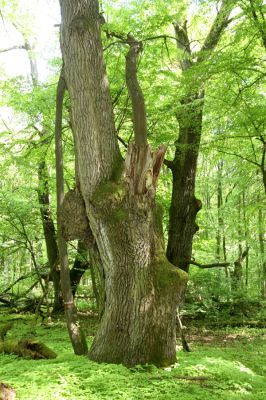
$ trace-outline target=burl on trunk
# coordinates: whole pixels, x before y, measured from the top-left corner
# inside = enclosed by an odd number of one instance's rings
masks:
[[[118,146],[115,129],[111,97],[103,57],[103,52],[100,37],[100,20],[97,0],[82,0],[75,2],[68,0],[61,0],[62,23],[61,32],[61,44],[64,62],[64,74],[71,102],[72,122],[81,192],[84,201],[90,228],[97,244],[104,274],[106,301],[99,329],[91,348],[89,355],[91,359],[104,362],[122,363],[129,366],[146,363],[165,365],[173,363],[176,357],[176,309],[182,291],[187,279],[187,274],[170,264],[165,256],[162,227],[162,215],[155,203],[155,190],[165,151],[164,145],[153,153],[147,142],[146,132],[144,99],[137,81],[136,60],[142,47],[129,34],[126,39],[130,47],[126,62],[129,73],[125,75],[132,102],[135,142],[129,146],[125,162],[122,161]]]

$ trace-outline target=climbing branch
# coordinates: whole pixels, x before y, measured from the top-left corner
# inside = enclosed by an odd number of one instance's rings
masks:
[[[180,59],[180,63],[182,70],[186,70],[190,68],[192,66],[191,53],[190,43],[188,35],[187,26],[187,20],[185,20],[183,24],[176,22],[173,24],[175,31],[177,48],[183,51],[183,56],[181,60]]]
[[[138,41],[132,34],[124,35],[120,33],[106,31],[107,37],[114,37],[118,39],[120,43],[124,43],[129,46],[129,50],[126,56],[126,82],[130,98],[132,103],[133,121],[133,125],[135,142],[137,146],[145,146],[147,143],[147,122],[145,104],[144,96],[138,80],[137,73],[137,67],[139,56],[143,49],[143,45],[142,41]]]
[[[86,354],[88,350],[85,338],[80,328],[74,303],[71,285],[68,259],[67,244],[63,236],[60,215],[64,198],[64,179],[63,162],[62,139],[62,128],[63,106],[64,95],[66,90],[66,83],[63,75],[63,71],[61,71],[60,77],[58,82],[56,100],[55,140],[56,172],[57,211],[58,231],[57,229],[58,239],[58,246],[60,263],[61,269],[60,274],[62,291],[64,302],[64,307],[69,335],[75,354],[80,355]]]
[[[197,61],[199,62],[205,59],[208,52],[212,51],[218,43],[223,32],[228,25],[231,21],[229,18],[231,12],[234,6],[234,2],[231,0],[223,0],[220,8],[213,23],[201,49],[201,54]]]
[[[138,81],[137,74],[137,64],[139,55],[143,49],[143,45],[142,42],[136,41],[134,37],[129,33],[127,37],[127,42],[129,46],[129,50],[126,56],[126,82],[130,97],[132,102],[133,120],[133,124],[135,140],[136,145],[143,146],[147,144],[147,123],[146,116],[145,103],[143,93]]]

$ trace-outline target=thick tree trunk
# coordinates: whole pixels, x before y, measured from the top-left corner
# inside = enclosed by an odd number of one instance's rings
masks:
[[[243,252],[242,247],[243,246],[239,246],[239,255],[238,259],[234,262],[234,269],[231,273],[232,283],[232,291],[233,297],[237,298],[239,296],[239,292],[243,287],[242,283],[243,273],[243,268],[242,264],[245,259],[248,255],[249,251],[249,247],[247,247]]]
[[[137,364],[152,363],[159,365],[167,365],[173,363],[176,358],[176,309],[180,300],[180,293],[186,281],[186,274],[169,263],[164,254],[161,216],[154,206],[153,164],[160,151],[153,156],[149,146],[143,148],[133,145],[129,149],[126,165],[125,178],[114,185],[108,194],[106,184],[96,194],[93,202],[97,216],[96,226],[100,235],[98,243],[105,270],[105,282],[106,296],[105,309],[97,335],[90,351],[90,358],[97,361],[120,363],[130,366]],[[140,174],[140,165],[144,168]]]
[[[171,204],[169,214],[169,234],[167,252],[167,257],[170,262],[188,272],[192,251],[192,243],[193,237],[198,228],[196,222],[196,216],[201,207],[201,201],[195,198],[195,186],[197,163],[202,127],[202,115],[204,103],[204,82],[194,78],[194,84],[190,82],[191,90],[187,92],[180,102],[181,106],[177,114],[177,118],[179,126],[179,134],[176,146],[175,159],[171,162],[166,163],[172,171],[173,177],[173,184]],[[182,50],[183,58],[178,61],[184,74],[195,65],[199,65],[208,58],[210,53],[214,50],[224,30],[229,22],[229,16],[233,6],[233,2],[229,0],[222,0],[220,8],[200,51],[198,55],[193,57],[193,53],[190,47],[190,41],[187,29],[187,20],[182,25],[178,22],[174,23],[177,47]],[[193,59],[197,59],[196,63]]]
[[[97,0],[84,0],[77,4],[69,0],[61,0],[62,22],[61,42],[65,68],[65,74],[71,101],[74,139],[77,151],[81,193],[84,199],[90,227],[96,241],[104,271],[105,283],[105,307],[99,330],[90,351],[90,358],[97,361],[121,363],[129,366],[141,363],[170,364],[176,360],[176,308],[179,302],[180,292],[186,281],[187,275],[166,260],[163,249],[163,237],[160,222],[161,216],[157,214],[154,200],[156,183],[165,151],[164,147],[153,154],[149,146],[144,144],[130,146],[124,168],[119,151],[116,138],[110,93],[103,60],[103,53],[100,38],[100,20]]]

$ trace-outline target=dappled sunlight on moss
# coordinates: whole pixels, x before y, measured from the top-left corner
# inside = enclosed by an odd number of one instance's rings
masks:
[[[185,353],[181,351],[177,353],[177,363],[168,368],[160,369],[152,365],[141,365],[134,368],[128,369],[121,365],[105,364],[100,364],[90,361],[86,356],[78,357],[73,354],[64,323],[58,321],[53,326],[37,326],[37,338],[43,341],[59,354],[57,359],[36,361],[19,359],[12,355],[0,355],[1,379],[16,389],[18,400],[45,400],[49,399],[70,400],[138,400],[147,399],[170,400],[174,399],[191,400],[217,400],[222,399],[239,400],[244,398],[248,400],[263,400],[266,389],[265,377],[261,376],[263,371],[262,367],[265,355],[266,344],[258,335],[249,346],[243,347],[236,343],[231,347],[222,348],[213,346],[197,345],[192,353]],[[18,323],[12,335],[25,336],[30,325],[23,320]],[[90,332],[90,327],[85,327]]]

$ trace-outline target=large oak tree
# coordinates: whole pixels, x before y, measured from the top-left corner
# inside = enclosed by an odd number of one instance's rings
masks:
[[[100,32],[100,18],[97,0],[80,0],[75,2],[68,0],[61,0],[62,25],[61,30],[61,43],[64,66],[64,75],[71,102],[72,125],[76,150],[81,193],[85,202],[86,212],[92,232],[97,243],[105,275],[105,290],[106,296],[104,312],[99,329],[90,351],[90,358],[99,361],[122,363],[129,365],[151,362],[160,365],[170,364],[176,360],[176,310],[186,279],[186,274],[168,262],[165,255],[161,222],[161,213],[155,202],[155,189],[165,151],[164,145],[153,153],[147,141],[145,128],[146,120],[144,100],[136,75],[136,64],[141,45],[129,35],[128,42],[130,49],[127,56],[127,85],[132,99],[135,142],[130,145],[125,162],[121,158],[116,136],[110,92],[104,63]]]

